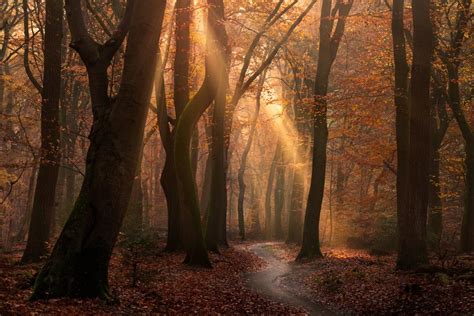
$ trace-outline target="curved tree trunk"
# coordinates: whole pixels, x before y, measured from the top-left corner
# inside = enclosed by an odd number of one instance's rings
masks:
[[[108,283],[108,264],[128,205],[143,139],[143,134],[152,88],[159,39],[166,1],[154,0],[129,2],[123,20],[114,36],[114,40],[102,46],[97,45],[88,34],[84,24],[80,2],[68,0],[66,6],[74,46],[81,56],[88,70],[94,116],[94,122],[90,136],[90,145],[87,157],[85,178],[80,193],[73,210],[57,242],[51,255],[37,277],[32,299],[38,299],[69,296],[74,297],[100,297],[104,299],[111,299]],[[109,100],[107,96],[107,69],[112,58],[126,34],[130,22],[130,32],[127,44],[122,81],[116,101]]]
[[[226,89],[225,80],[227,73],[225,61],[227,41],[224,24],[224,8],[222,0],[208,0],[208,23],[209,33],[214,35],[207,40],[206,73],[204,81],[199,90],[184,109],[177,123],[174,147],[175,161],[175,166],[177,173],[180,202],[180,219],[186,233],[184,241],[187,252],[185,262],[191,265],[206,267],[211,267],[204,241],[201,223],[198,197],[192,169],[190,148],[191,138],[197,122],[212,101],[219,97],[219,92]],[[215,221],[213,227],[219,225]],[[226,103],[221,103],[223,107]]]
[[[320,250],[319,231],[320,216],[324,192],[326,165],[326,151],[328,138],[327,115],[327,103],[326,98],[328,87],[329,75],[339,47],[344,31],[346,19],[352,7],[353,0],[347,2],[337,1],[333,10],[331,10],[331,0],[323,0],[321,11],[320,28],[320,40],[318,60],[314,91],[314,97],[315,111],[313,125],[314,130],[313,143],[313,160],[311,181],[305,215],[302,247],[296,259],[313,258],[323,257]],[[333,32],[334,16],[338,11],[337,23]]]

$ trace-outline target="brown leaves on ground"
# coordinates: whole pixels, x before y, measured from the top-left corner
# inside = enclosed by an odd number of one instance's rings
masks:
[[[173,314],[190,313],[209,314],[221,313],[296,314],[298,310],[267,300],[245,288],[244,283],[244,274],[262,269],[265,263],[249,252],[241,249],[230,248],[222,251],[222,255],[210,254],[214,269],[194,269],[182,264],[183,254],[172,254],[160,252],[164,244],[155,244],[155,250],[135,262],[136,266],[122,255],[123,249],[117,250],[112,259],[110,270],[110,281],[112,293],[120,300],[119,304],[109,305],[100,300],[60,299],[46,301],[28,302],[35,274],[40,266],[36,265],[21,266],[17,264],[20,254],[19,250],[13,254],[0,256],[0,314],[29,314],[33,313],[46,314],[125,314],[148,313],[169,313]],[[131,286],[135,274],[136,286]]]
[[[381,257],[372,256],[363,251],[339,249],[325,252],[325,258],[311,262],[297,263],[298,271],[304,271],[305,285],[310,291],[312,299],[335,310],[361,315],[410,314],[472,314],[474,310],[474,261],[470,258],[460,259],[456,266],[446,269],[434,266],[418,273],[398,271],[394,270],[396,257],[394,255]],[[293,247],[280,246],[277,252],[283,260],[293,261],[299,248]],[[434,257],[432,262],[437,263]]]

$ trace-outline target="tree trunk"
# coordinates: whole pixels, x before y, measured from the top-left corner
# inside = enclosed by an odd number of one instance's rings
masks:
[[[393,3],[392,16],[392,31],[395,69],[395,79],[394,100],[396,108],[396,129],[397,151],[397,179],[396,183],[397,193],[397,217],[399,241],[398,252],[403,248],[410,242],[406,237],[405,231],[410,223],[408,222],[407,201],[408,167],[409,139],[409,118],[410,109],[408,95],[408,77],[409,69],[407,61],[404,31],[404,0],[395,0]]]
[[[265,196],[265,230],[266,236],[269,240],[272,236],[272,213],[271,202],[273,185],[275,176],[276,166],[277,153],[278,147],[276,148],[275,154],[270,167]]]
[[[411,104],[410,113],[408,173],[406,214],[403,221],[399,223],[400,247],[398,255],[397,268],[402,269],[412,269],[428,263],[427,245],[426,240],[427,231],[426,227],[427,221],[428,193],[430,165],[431,139],[430,134],[431,110],[430,97],[430,85],[432,50],[432,31],[430,15],[430,0],[417,0],[412,2],[414,31],[413,38],[413,60],[411,76]]]
[[[170,131],[168,126],[169,122],[166,106],[163,74],[161,71],[157,76],[155,90],[161,92],[156,94],[157,99],[157,103],[162,109],[161,117],[159,118],[163,123],[168,135],[164,136],[161,127],[160,132],[166,153],[165,164],[163,168],[160,181],[167,201],[168,219],[168,226],[167,243],[164,251],[172,252],[176,250],[182,248],[182,233],[180,222],[180,205],[179,201],[177,175],[175,164],[175,156],[173,151],[175,139],[175,130]],[[189,70],[190,48],[190,41],[191,5],[190,0],[178,0],[176,3],[176,30],[175,34],[176,48],[173,77],[174,81],[174,87],[173,94],[176,117],[176,121],[178,121],[184,109],[189,101]]]
[[[211,150],[212,164],[211,171],[212,175],[211,182],[211,188],[207,222],[205,238],[208,249],[212,251],[218,251],[218,246],[228,246],[227,237],[227,178],[225,136],[225,132],[224,128],[227,104],[226,100],[227,94],[229,75],[229,53],[228,40],[225,25],[221,23],[219,31],[214,35],[222,47],[220,47],[222,56],[220,56],[222,63],[219,70],[220,82],[214,102],[214,111],[212,117],[212,143]],[[219,19],[224,19],[224,5],[220,0],[217,5],[218,14]]]
[[[261,105],[261,95],[266,74],[265,72],[260,78],[259,83],[255,97],[256,105],[255,113],[254,114],[250,121],[249,132],[248,138],[246,143],[242,154],[240,166],[238,172],[238,182],[239,186],[238,203],[238,213],[242,215],[242,221],[243,221],[245,193],[246,188],[244,176],[245,175],[247,160],[252,146]],[[244,239],[245,237],[245,230],[243,230],[243,237],[241,233],[241,238]]]
[[[285,173],[286,169],[284,156],[283,147],[281,140],[278,140],[277,147],[275,155],[276,167],[276,179],[274,195],[274,216],[275,214],[274,223],[274,230],[273,228],[275,238],[279,240],[283,239],[284,235],[282,225],[282,215],[284,206],[285,186]]]
[[[40,162],[36,186],[27,244],[21,263],[36,262],[48,253],[48,243],[51,236],[51,227],[54,220],[55,195],[60,161],[60,148],[59,103],[61,87],[61,48],[63,29],[63,1],[48,0],[46,4],[46,16],[44,50],[44,73],[42,95],[41,120],[41,145]]]
[[[208,34],[214,35],[207,38],[206,72],[204,81],[200,89],[185,107],[177,123],[174,147],[175,161],[175,167],[177,172],[181,222],[186,232],[184,241],[186,249],[186,256],[185,263],[192,265],[204,267],[211,267],[203,237],[196,186],[191,164],[190,143],[197,121],[214,100],[222,106],[226,104],[222,98],[223,92],[227,88],[225,84],[227,73],[225,61],[227,40],[224,24],[224,5],[222,0],[208,0]],[[209,223],[214,223],[213,228],[219,225],[220,221],[210,213]],[[214,241],[219,237],[214,234]]]
[[[94,122],[90,136],[90,145],[87,157],[85,178],[80,193],[73,210],[58,240],[50,257],[38,275],[35,285],[32,299],[44,299],[56,297],[98,297],[111,300],[108,283],[108,264],[128,205],[143,139],[143,134],[152,88],[157,51],[166,2],[157,0],[128,2],[126,13],[113,42],[100,46],[90,38],[84,25],[80,3],[67,0],[66,7],[69,25],[72,34],[73,44],[86,65],[88,70],[94,116]],[[113,101],[107,98],[107,69],[113,56],[125,36],[130,21],[130,30],[127,43],[122,80],[117,98]]]
[[[318,60],[314,91],[314,113],[313,126],[314,130],[313,143],[313,160],[311,180],[305,217],[304,224],[302,248],[296,260],[307,258],[318,258],[323,256],[320,250],[319,231],[320,216],[324,191],[326,167],[326,151],[328,138],[327,115],[327,104],[326,97],[328,89],[329,74],[333,63],[336,57],[338,48],[344,32],[346,19],[352,7],[353,1],[351,0],[347,2],[337,1],[331,14],[331,0],[323,0],[321,11],[320,28],[320,39]],[[336,11],[338,11],[338,20],[333,32],[334,19],[331,15],[335,16]]]
[[[303,167],[299,166],[294,167],[293,184],[291,194],[290,207],[289,211],[288,226],[288,233],[286,243],[301,243],[302,237],[302,213],[304,194],[304,174]]]

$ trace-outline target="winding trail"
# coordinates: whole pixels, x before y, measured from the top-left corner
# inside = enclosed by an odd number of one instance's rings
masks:
[[[308,292],[301,286],[304,276],[308,271],[303,271],[294,264],[290,264],[282,261],[276,256],[272,248],[280,243],[274,242],[256,243],[248,248],[249,250],[268,263],[267,268],[262,271],[248,274],[246,277],[246,283],[249,288],[262,295],[270,299],[290,306],[303,308],[310,315],[336,315],[323,306],[311,300]]]

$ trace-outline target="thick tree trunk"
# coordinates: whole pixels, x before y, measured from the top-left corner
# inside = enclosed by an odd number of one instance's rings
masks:
[[[169,131],[165,97],[163,73],[159,73],[156,78],[157,82],[155,89],[161,92],[156,95],[158,103],[162,110],[160,119],[163,123],[167,134],[165,138],[160,127],[160,132],[166,153],[165,164],[162,172],[160,181],[164,192],[167,203],[168,217],[168,226],[167,243],[164,251],[172,252],[176,250],[182,248],[182,236],[183,232],[180,223],[180,204],[179,200],[177,176],[175,164],[175,156],[173,151],[175,139],[175,130]],[[175,31],[176,51],[174,61],[174,70],[173,74],[174,84],[173,94],[176,117],[176,121],[178,121],[184,109],[189,101],[189,76],[190,42],[191,4],[190,0],[177,0],[175,14],[176,18],[176,33]]]
[[[51,236],[51,228],[54,221],[55,196],[60,160],[60,148],[59,103],[61,87],[61,48],[63,28],[63,1],[48,0],[46,4],[46,16],[44,50],[44,71],[41,114],[41,145],[40,162],[36,186],[29,231],[27,245],[21,261],[25,263],[38,261],[48,253],[48,243]]]
[[[226,96],[228,75],[226,70],[225,76],[221,79],[225,82],[220,83],[220,87],[214,103],[214,112],[212,117],[213,121],[212,128],[212,143],[211,152],[212,164],[211,171],[212,175],[211,180],[211,188],[209,204],[208,217],[206,228],[206,234],[205,238],[208,249],[212,251],[218,251],[218,246],[227,246],[227,229],[226,225],[227,205],[227,197],[226,174],[224,151],[224,123],[226,103]],[[224,44],[228,41],[224,30]]]
[[[393,3],[392,16],[392,31],[395,69],[395,79],[394,100],[396,108],[396,129],[397,151],[397,179],[396,183],[397,191],[397,209],[399,240],[399,253],[411,241],[407,239],[405,231],[410,223],[408,222],[407,201],[408,167],[409,139],[409,114],[410,110],[408,96],[408,77],[409,69],[407,61],[405,40],[404,33],[404,0],[395,0]]]
[[[191,138],[197,122],[213,100],[224,106],[225,102],[222,98],[223,92],[227,88],[225,84],[227,75],[226,64],[226,53],[227,39],[224,24],[224,5],[222,0],[208,0],[208,34],[214,35],[207,39],[206,73],[204,81],[200,89],[185,107],[177,123],[174,147],[175,161],[175,166],[177,173],[180,202],[180,220],[186,232],[184,241],[186,249],[186,256],[185,263],[196,266],[207,267],[211,266],[204,241],[201,223],[198,197],[192,169],[190,148]],[[216,224],[212,226],[218,226],[220,222],[210,214],[210,222]],[[219,236],[214,235],[215,240]]]
[[[166,1],[151,0],[137,1],[134,5],[133,15],[129,16],[125,13],[131,21],[121,86],[116,101],[107,101],[107,73],[108,61],[116,50],[112,50],[110,55],[89,55],[91,46],[91,40],[83,23],[80,5],[75,2],[66,1],[69,25],[77,48],[88,68],[94,114],[94,123],[90,136],[91,143],[88,152],[85,177],[80,193],[73,210],[55,246],[52,254],[38,275],[35,285],[32,299],[37,299],[70,296],[75,297],[99,297],[110,300],[108,281],[108,265],[129,201],[142,143],[144,129],[151,93],[159,39]],[[110,45],[119,45],[122,40],[118,39]],[[92,65],[90,57],[99,57]]]
[[[226,100],[228,87],[229,73],[229,53],[228,40],[225,25],[221,24],[218,32],[214,35],[222,47],[220,47],[223,61],[220,61],[219,78],[220,82],[214,102],[214,111],[212,117],[212,143],[211,150],[212,164],[211,171],[212,175],[211,182],[211,188],[207,222],[205,239],[208,249],[212,251],[218,251],[218,246],[228,246],[227,237],[227,175],[225,137],[225,132],[224,128],[227,104]],[[224,19],[224,4],[219,1],[217,5],[218,19]]]
[[[320,216],[324,192],[326,165],[326,153],[328,137],[327,116],[327,104],[326,97],[328,89],[329,76],[332,65],[336,57],[340,42],[344,32],[346,19],[352,7],[353,1],[351,0],[347,2],[337,1],[334,10],[331,9],[331,0],[323,0],[321,11],[320,28],[320,39],[318,60],[314,91],[314,113],[313,126],[314,130],[313,147],[313,160],[311,180],[305,217],[304,224],[302,248],[296,260],[307,258],[314,258],[323,257],[320,250],[319,231]],[[333,32],[334,17],[331,17],[331,10],[333,16],[338,11],[338,20]]]
[[[399,223],[400,245],[397,264],[398,269],[412,269],[424,264],[428,263],[427,244],[427,213],[431,147],[430,126],[431,119],[430,86],[432,47],[432,31],[430,15],[430,0],[413,0],[412,4],[414,29],[413,44],[413,60],[411,78],[411,96],[409,144],[409,157],[406,212],[404,220]]]
[[[174,161],[174,154],[171,149],[170,152],[166,154],[165,164],[163,168],[160,181],[163,189],[167,204],[168,216],[168,226],[167,241],[165,251],[170,252],[175,251],[178,249],[182,248],[182,243],[180,226],[179,203],[178,186],[176,177],[176,173]]]

